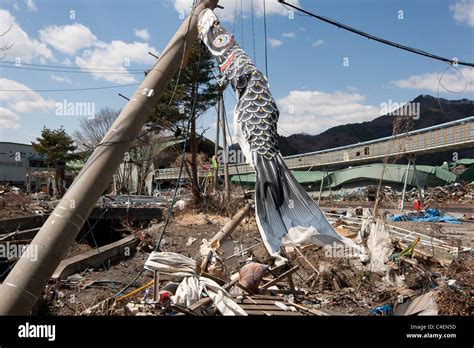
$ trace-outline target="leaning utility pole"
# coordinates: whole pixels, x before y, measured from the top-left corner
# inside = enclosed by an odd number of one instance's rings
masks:
[[[199,14],[206,8],[215,9],[218,0],[201,0],[193,9],[190,16],[186,18],[164,50],[161,56],[147,75],[91,156],[69,189],[40,230],[16,265],[0,287],[0,315],[28,315],[39,297],[54,271],[66,254],[69,247],[76,237],[99,198],[109,183],[113,174],[121,162],[132,141],[138,136],[148,118],[152,113],[168,83],[180,67],[186,63],[190,52],[197,37],[197,24]]]

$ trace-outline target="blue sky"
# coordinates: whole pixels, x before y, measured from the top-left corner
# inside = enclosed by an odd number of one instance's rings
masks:
[[[76,129],[80,119],[89,115],[58,113],[58,103],[70,102],[87,103],[97,111],[104,106],[120,110],[127,102],[117,94],[132,95],[134,86],[91,91],[34,92],[29,90],[49,90],[111,86],[140,82],[144,75],[139,71],[150,67],[154,61],[148,50],[159,54],[182,21],[182,12],[189,9],[191,0],[132,0],[86,0],[62,1],[56,0],[0,0],[0,34],[12,24],[12,29],[0,38],[0,47],[14,43],[0,62],[0,141],[29,142],[35,139],[43,126],[54,128],[63,125],[69,133]],[[382,103],[408,102],[420,94],[429,94],[449,99],[474,98],[474,69],[459,67],[462,74],[443,63],[379,44],[308,17],[292,15],[275,0],[267,0],[268,68],[270,85],[281,111],[279,130],[282,135],[302,132],[316,134],[332,126],[372,119],[380,115]],[[474,62],[474,1],[456,0],[292,0],[306,9],[337,20],[376,35],[437,54]],[[262,6],[263,0],[222,0],[225,10],[215,10],[225,27],[232,31],[236,12],[235,37],[253,58],[253,36],[255,40],[257,66],[265,72]],[[200,119],[199,126],[212,140],[215,114],[212,110]],[[235,103],[230,91],[225,95],[229,120]],[[439,86],[439,75],[448,68],[442,80],[444,86],[457,93],[449,93]],[[251,8],[253,3],[255,31],[252,31]],[[56,71],[38,71],[25,68],[51,69]],[[21,63],[15,68],[11,61]],[[73,73],[58,70],[78,71]]]

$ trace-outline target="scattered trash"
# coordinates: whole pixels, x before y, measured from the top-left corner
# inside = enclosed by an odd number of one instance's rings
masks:
[[[370,315],[391,315],[393,310],[392,305],[386,304],[385,305],[379,306],[374,308],[370,310]]]
[[[191,246],[194,242],[195,240],[196,242],[197,238],[191,237],[190,236],[186,244],[187,247]]]
[[[438,315],[438,307],[436,301],[436,292],[432,291],[425,294],[421,295],[409,300],[402,304],[395,304],[393,311],[394,315]]]
[[[269,266],[253,262],[251,262],[241,267],[239,274],[239,284],[249,290],[253,293],[258,293],[258,288],[263,278],[268,272]]]
[[[238,304],[233,301],[228,293],[218,284],[213,280],[203,276],[196,275],[196,261],[177,253],[167,252],[152,252],[145,264],[145,268],[149,270],[157,271],[161,279],[180,281],[175,295],[170,297],[173,303],[187,307],[190,307],[201,299],[205,293],[211,299],[222,315],[248,315]]]
[[[462,223],[460,220],[448,214],[442,214],[438,209],[434,208],[429,208],[424,212],[413,212],[405,214],[392,215],[387,218],[391,221],[405,221],[428,222],[446,222],[456,224]]]

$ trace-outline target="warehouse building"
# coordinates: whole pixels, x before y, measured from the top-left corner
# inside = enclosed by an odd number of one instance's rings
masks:
[[[35,192],[41,191],[48,192],[51,180],[50,170],[45,163],[46,157],[33,150],[33,145],[9,142],[0,142],[0,184],[14,186],[20,188],[22,191]]]

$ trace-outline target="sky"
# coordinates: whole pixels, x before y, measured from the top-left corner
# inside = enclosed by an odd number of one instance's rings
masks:
[[[0,0],[0,47],[9,48],[0,52],[0,141],[29,143],[39,136],[42,127],[55,128],[62,126],[70,133],[77,129],[81,119],[91,117],[103,107],[121,110],[127,101],[117,93],[130,96],[144,77],[143,72],[157,60],[147,52],[159,55],[189,11],[192,0],[71,0]],[[453,68],[445,63],[383,45],[306,16],[290,11],[275,0],[266,0],[268,77],[272,93],[280,110],[279,133],[285,136],[296,133],[317,134],[333,126],[370,120],[381,115],[383,107],[389,104],[409,102],[422,93],[449,99],[474,98],[474,69],[460,66]],[[474,0],[291,0],[290,2],[313,12],[339,21],[378,36],[443,56],[469,62],[474,62]],[[263,0],[220,0],[222,8],[215,11],[223,26],[232,32],[260,70],[266,73],[263,7]],[[211,109],[199,119],[198,129],[211,139],[215,136],[215,110]],[[235,101],[229,89],[225,96],[228,119],[232,120]],[[108,89],[77,90],[104,87]]]

